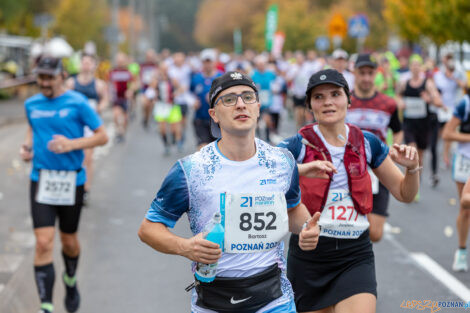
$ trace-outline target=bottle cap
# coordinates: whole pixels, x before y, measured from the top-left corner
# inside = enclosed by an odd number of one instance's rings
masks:
[[[221,221],[221,216],[220,212],[215,212],[213,218],[214,222],[216,223],[220,223]]]

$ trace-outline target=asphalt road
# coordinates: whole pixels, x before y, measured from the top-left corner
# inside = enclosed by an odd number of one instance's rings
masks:
[[[117,145],[112,143],[97,151],[97,169],[89,206],[83,210],[80,228],[82,250],[78,274],[79,287],[82,294],[82,304],[80,312],[122,313],[127,312],[189,312],[189,295],[183,290],[192,280],[189,261],[181,257],[159,254],[139,241],[137,231],[146,211],[165,175],[177,159],[195,150],[191,126],[188,130],[185,150],[182,154],[175,151],[168,157],[163,156],[163,148],[155,129],[144,131],[136,118],[132,123],[125,143]],[[415,311],[419,308],[403,308],[407,301],[470,301],[470,273],[454,273],[451,269],[453,254],[457,245],[455,230],[455,220],[458,208],[455,203],[456,191],[448,170],[441,170],[441,182],[437,188],[431,189],[428,182],[429,171],[427,166],[422,176],[421,199],[419,203],[403,204],[391,200],[387,230],[384,239],[374,246],[379,297],[376,311],[385,313]],[[0,130],[0,313],[32,313],[37,311],[39,305],[32,274],[32,253],[34,242],[32,234],[28,200],[29,166],[20,161],[18,151],[26,130],[26,124],[21,121],[12,124],[4,124]],[[55,312],[63,312],[63,283],[57,278],[54,291]],[[185,215],[177,224],[174,230],[179,236],[191,236]],[[56,274],[63,271],[59,245],[55,245]],[[284,120],[282,134],[286,136],[294,134],[293,121]],[[440,312],[450,312],[464,309],[451,309],[441,306]],[[437,312],[437,308],[422,308],[424,312]],[[112,134],[113,130],[108,124],[108,129]]]

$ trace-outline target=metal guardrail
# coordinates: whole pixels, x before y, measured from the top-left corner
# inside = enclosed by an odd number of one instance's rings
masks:
[[[0,90],[3,89],[13,88],[34,83],[35,83],[35,76],[33,75],[27,75],[29,76],[24,76],[19,78],[5,79],[7,80],[0,81]]]

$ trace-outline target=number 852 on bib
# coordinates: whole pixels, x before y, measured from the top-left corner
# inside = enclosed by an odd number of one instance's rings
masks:
[[[225,252],[232,253],[247,253],[268,251],[276,247],[278,243],[288,231],[288,219],[286,199],[284,193],[280,192],[267,192],[263,193],[227,194],[225,212]]]

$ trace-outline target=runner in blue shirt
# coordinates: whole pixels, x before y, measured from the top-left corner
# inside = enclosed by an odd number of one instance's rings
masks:
[[[264,55],[260,55],[255,58],[255,63],[256,67],[252,74],[252,78],[256,85],[259,91],[259,99],[261,106],[261,117],[266,125],[265,129],[266,141],[270,143],[270,130],[274,128],[273,126],[273,122],[269,113],[269,109],[272,105],[273,101],[273,93],[271,87],[276,78],[276,74],[268,68],[267,59]]]
[[[206,49],[201,52],[200,57],[202,61],[202,71],[194,75],[191,82],[190,91],[196,96],[197,100],[195,104],[194,126],[197,139],[198,149],[202,148],[205,145],[215,140],[210,131],[210,116],[208,112],[209,108],[208,94],[212,83],[214,79],[222,75],[223,74],[216,69],[215,63],[217,55],[214,49]]]
[[[101,120],[97,114],[89,105],[85,97],[74,91],[66,91],[64,84],[64,75],[61,60],[44,56],[39,62],[36,69],[38,86],[41,92],[25,101],[25,109],[29,126],[26,139],[20,150],[21,158],[27,162],[32,160],[30,195],[31,211],[36,242],[34,265],[35,277],[41,304],[41,313],[53,312],[52,293],[55,276],[53,261],[53,246],[56,216],[58,217],[63,259],[65,264],[63,279],[66,288],[65,305],[68,312],[74,312],[78,310],[80,299],[75,276],[80,250],[77,232],[83,197],[86,174],[82,165],[84,157],[83,149],[105,144],[108,138]],[[88,127],[95,133],[90,137],[84,138],[84,126]]]

